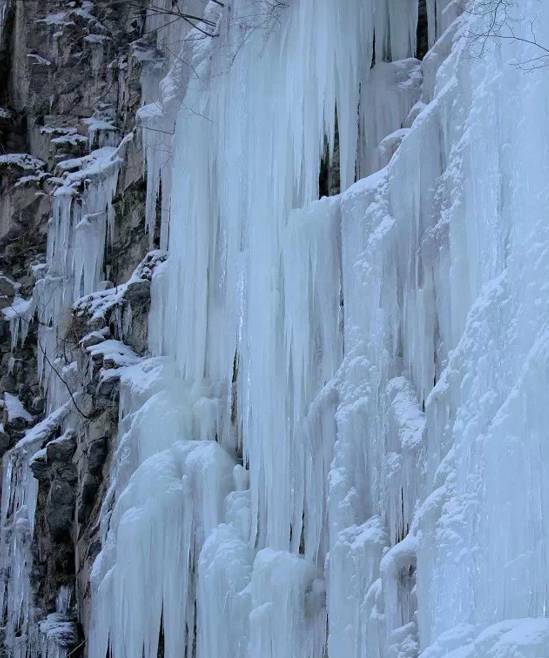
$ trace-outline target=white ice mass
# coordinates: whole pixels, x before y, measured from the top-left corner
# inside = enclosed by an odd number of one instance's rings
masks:
[[[530,39],[478,38],[486,29],[488,1],[427,0],[429,51],[417,60],[418,0],[288,0],[287,4],[234,0],[208,3],[206,17],[217,26],[218,38],[185,38],[155,101],[151,82],[140,120],[163,131],[144,131],[148,179],[148,227],[154,231],[157,195],[162,191],[162,240],[169,254],[153,276],[148,358],[140,359],[115,340],[88,349],[119,354],[122,369],[119,431],[101,518],[102,549],[93,566],[88,658],[451,658],[549,658],[549,63],[530,40],[549,46],[549,2],[522,0],[510,8],[515,31]],[[123,144],[98,148],[83,163],[65,163],[65,182],[56,194],[48,248],[48,273],[34,293],[47,297],[40,331],[45,351],[54,349],[56,325],[80,297],[97,290]],[[2,563],[17,563],[12,589],[1,594],[0,604],[16,618],[27,604],[28,547],[4,517],[14,505],[18,524],[31,524],[36,488],[28,466],[43,423],[77,424],[65,390],[39,353],[49,390],[48,417],[4,457]],[[327,160],[340,179],[334,194],[320,198],[319,175]],[[71,207],[72,185],[84,171],[90,180],[85,208]],[[18,319],[15,339],[24,338],[25,328]],[[173,149],[168,168],[164,148]]]

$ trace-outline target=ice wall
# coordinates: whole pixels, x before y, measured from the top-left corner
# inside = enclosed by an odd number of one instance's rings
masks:
[[[113,658],[196,655],[200,658],[415,658],[531,658],[549,655],[547,520],[549,516],[545,449],[548,306],[544,297],[549,265],[545,210],[548,193],[547,70],[522,71],[535,54],[526,42],[489,39],[481,57],[474,49],[486,17],[455,2],[427,2],[430,51],[422,62],[414,60],[418,3],[388,0],[333,3],[326,0],[299,0],[278,9],[238,0],[219,16],[219,42],[202,42],[191,51],[193,69],[176,123],[169,218],[169,259],[153,280],[152,349],[163,356],[129,371],[124,378],[121,426],[110,494],[102,512],[104,545],[93,572],[94,606],[89,656],[103,658],[109,646]],[[543,3],[527,0],[518,7],[517,24],[526,30],[533,18],[539,43],[549,43],[549,10]],[[318,200],[318,177],[326,147],[334,165],[338,156],[342,194]]]

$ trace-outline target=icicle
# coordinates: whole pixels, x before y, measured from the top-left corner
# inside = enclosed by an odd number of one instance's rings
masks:
[[[104,504],[103,525],[105,532],[103,550],[95,564],[92,579],[95,601],[92,625],[90,656],[104,656],[108,645],[115,656],[144,654],[146,658],[156,658],[160,633],[164,638],[164,654],[167,658],[180,656],[180,647],[193,642],[195,584],[192,576],[201,546],[207,535],[222,519],[224,499],[232,486],[234,461],[215,441],[192,441],[192,404],[175,385],[162,361],[153,360],[126,370],[122,378],[120,438],[115,457],[116,470]],[[130,561],[126,558],[125,547],[130,544],[139,547]],[[163,417],[162,442],[158,441],[157,417]],[[161,390],[171,380],[172,393]],[[111,495],[117,499],[110,513]]]
[[[38,490],[38,483],[29,466],[31,459],[44,443],[58,428],[68,413],[67,407],[62,407],[25,433],[24,437],[10,450],[4,454],[2,465],[2,497],[0,521],[0,570],[2,574],[0,585],[0,608],[4,621],[5,643],[13,652],[13,656],[38,656],[38,642],[33,636],[37,620],[34,615],[33,594],[31,587],[31,572],[33,565],[33,539]]]
[[[11,347],[12,351],[19,345],[24,345],[29,329],[29,327],[35,312],[35,303],[33,298],[26,300],[16,295],[10,305],[2,311],[4,318],[9,321],[10,325],[11,341]]]

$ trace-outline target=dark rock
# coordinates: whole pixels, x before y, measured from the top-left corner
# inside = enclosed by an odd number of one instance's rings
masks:
[[[37,452],[33,457],[30,463],[30,467],[33,474],[36,479],[40,480],[47,479],[49,476],[50,468],[47,462],[47,457],[45,449],[44,449]]]
[[[95,474],[99,472],[102,468],[108,453],[108,438],[106,436],[95,440],[90,443],[87,449],[87,466],[90,473]]]
[[[131,304],[142,304],[150,300],[150,292],[151,282],[145,279],[146,280],[139,280],[129,283],[124,294],[124,298]]]
[[[10,446],[11,443],[9,434],[4,431],[0,431],[0,456],[4,454],[6,450],[8,450]]]
[[[51,486],[49,498],[53,508],[54,507],[66,505],[72,506],[75,496],[75,492],[70,483],[60,479],[55,479]]]
[[[94,475],[87,473],[84,477],[82,485],[81,496],[81,500],[84,505],[88,505],[93,502],[99,487],[99,479]]]
[[[2,391],[6,391],[11,393],[16,394],[16,383],[15,379],[12,374],[8,372],[3,374],[0,378],[0,388]]]
[[[71,502],[70,504],[61,504],[49,505],[46,510],[46,518],[49,530],[52,536],[52,539],[57,542],[63,541],[72,528],[74,510],[74,506]]]
[[[22,431],[28,427],[28,421],[21,417],[16,417],[9,420],[5,420],[4,425],[5,429],[11,432],[18,432]]]
[[[0,86],[1,104],[11,109],[0,116],[0,153],[29,151],[39,162],[25,157],[3,168],[0,189],[2,207],[10,209],[0,217],[0,309],[11,303],[16,294],[29,299],[35,282],[45,274],[46,239],[54,191],[64,181],[53,172],[60,161],[85,155],[89,145],[87,130],[81,119],[99,110],[108,114],[114,129],[93,134],[91,141],[117,139],[134,128],[134,114],[140,105],[140,64],[131,57],[129,43],[142,35],[142,20],[129,3],[92,2],[86,12],[76,12],[70,24],[54,25],[41,20],[48,15],[80,8],[81,1],[47,0],[43,2],[8,2],[9,36],[0,55],[0,73],[6,84]],[[137,266],[141,268],[122,295],[112,292],[117,305],[92,318],[91,301],[56,328],[62,338],[63,355],[69,360],[78,359],[78,367],[66,372],[72,390],[78,391],[77,403],[84,414],[78,436],[70,433],[54,438],[61,430],[55,427],[44,450],[37,453],[30,466],[39,483],[31,568],[32,616],[45,624],[43,630],[61,646],[73,646],[80,634],[72,621],[46,615],[54,609],[59,586],[73,587],[75,612],[85,629],[88,621],[90,567],[101,546],[98,533],[98,513],[109,483],[103,479],[117,427],[119,387],[118,375],[101,380],[101,368],[116,365],[99,354],[90,366],[88,348],[113,335],[142,355],[147,350],[147,316],[150,300],[150,280],[160,252],[144,259],[151,242],[144,229],[145,186],[141,145],[138,138],[131,143],[121,169],[113,205],[115,217],[111,239],[105,246],[104,276],[118,286],[127,282]],[[46,407],[36,371],[38,353],[36,322],[31,324],[26,342],[12,349],[8,322],[0,322],[0,392],[14,393],[37,421]],[[0,437],[0,453],[14,444],[27,428],[27,422],[8,423]],[[104,26],[105,40],[100,49],[86,42],[83,35],[90,34],[94,15]],[[85,182],[73,200],[80,203]],[[128,335],[119,336],[122,326]]]
[[[78,474],[74,464],[61,464],[55,465],[55,477],[68,483],[74,488],[78,480]]]
[[[72,431],[68,431],[63,436],[48,443],[46,448],[47,452],[47,458],[50,463],[55,461],[62,462],[70,462],[76,449],[76,434]]]
[[[113,400],[118,394],[120,382],[120,375],[115,375],[101,380],[96,387],[95,396],[95,403],[97,408],[104,409],[112,405]]]
[[[39,415],[43,413],[45,406],[45,401],[43,397],[39,396],[34,396],[29,405],[30,414],[31,413],[34,415]]]

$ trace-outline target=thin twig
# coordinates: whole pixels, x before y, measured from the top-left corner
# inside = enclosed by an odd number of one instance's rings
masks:
[[[470,32],[473,41],[482,41],[478,55],[482,57],[489,39],[497,39],[521,42],[538,49],[544,53],[537,57],[533,57],[515,64],[519,68],[527,70],[534,70],[543,66],[534,64],[543,60],[545,66],[549,57],[549,48],[538,41],[534,26],[534,20],[529,20],[531,38],[516,34],[512,24],[513,20],[510,15],[510,9],[515,4],[514,0],[483,0],[475,5],[474,10],[468,10],[473,16],[488,17],[488,24],[483,32],[479,33]]]
[[[68,393],[73,404],[78,413],[85,419],[90,420],[92,417],[83,412],[79,406],[76,401],[73,393],[69,385],[51,361],[48,356],[46,351],[41,344],[40,340],[37,340],[37,344],[44,357],[46,361],[50,367],[67,389]]]
[[[75,647],[67,654],[67,658],[70,658],[70,656],[74,655],[79,649],[85,645],[86,641],[87,640],[83,640],[82,642]]]

